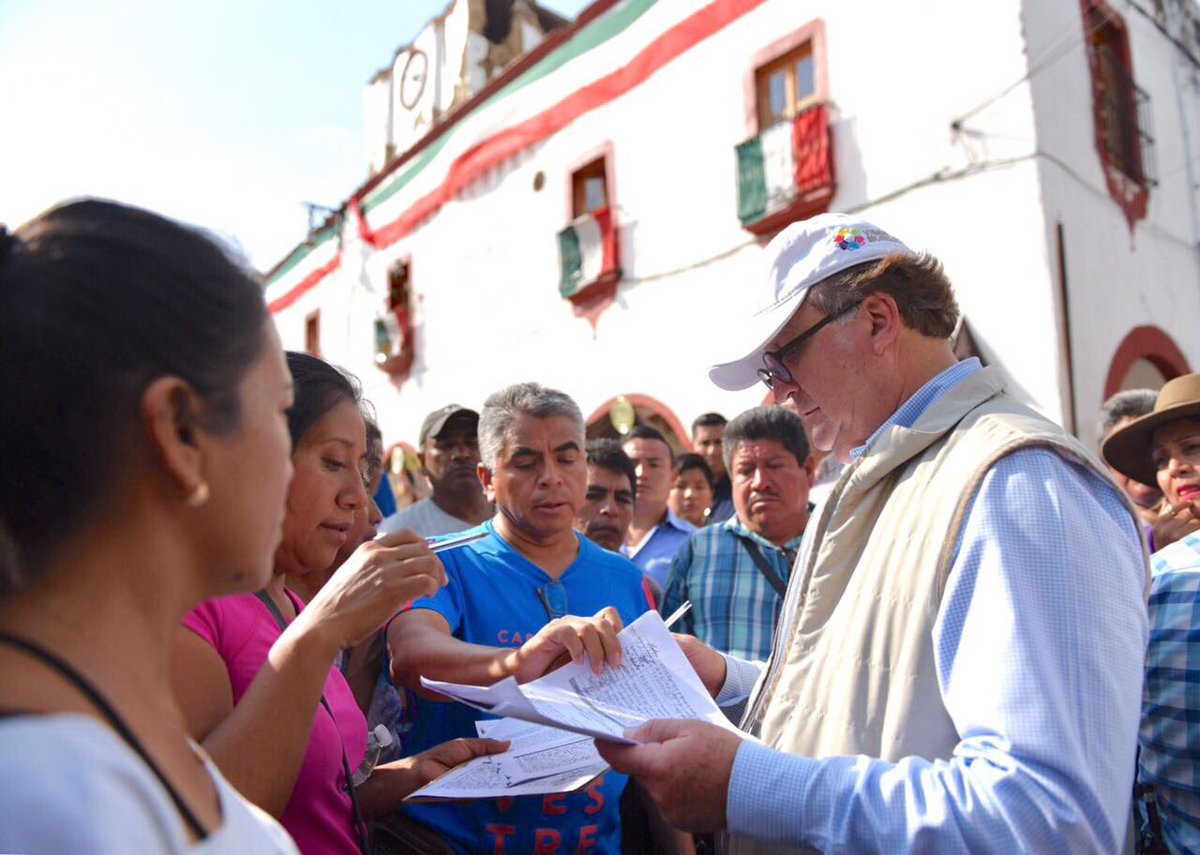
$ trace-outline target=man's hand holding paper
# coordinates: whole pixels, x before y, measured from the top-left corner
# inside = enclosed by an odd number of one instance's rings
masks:
[[[586,663],[572,663],[546,676],[520,686],[511,677],[488,687],[439,682],[422,678],[422,686],[496,715],[510,716],[607,740],[630,743],[624,732],[657,719],[689,719],[707,721],[736,735],[740,733],[725,717],[682,650],[656,612],[648,612],[616,636],[619,665],[613,665],[610,656],[613,648],[605,645],[602,654],[610,667],[597,669],[589,650]]]
[[[666,821],[673,827],[699,833],[713,832],[726,827],[727,794],[734,758],[745,736],[706,722],[690,720],[656,720],[625,734],[638,745],[626,745],[600,740],[595,743],[600,755],[614,770],[637,778]]]
[[[595,674],[600,674],[606,664],[614,668],[621,663],[621,646],[618,636],[624,626],[615,608],[606,607],[590,618],[568,616],[554,620],[547,624],[529,641],[505,657],[504,664],[505,673],[514,677],[518,683],[525,683],[542,676],[567,662],[582,666],[586,658]]]

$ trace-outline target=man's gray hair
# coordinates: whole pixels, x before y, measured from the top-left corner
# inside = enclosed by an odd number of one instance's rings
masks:
[[[509,386],[494,393],[484,402],[478,426],[478,436],[481,459],[485,466],[494,470],[501,457],[506,437],[512,424],[519,415],[526,415],[541,419],[559,416],[570,418],[576,425],[580,438],[581,450],[584,446],[585,424],[581,410],[571,397],[560,391],[548,388],[532,381]]]
[[[1102,406],[1097,423],[1097,437],[1101,442],[1111,432],[1118,422],[1125,418],[1138,418],[1153,411],[1157,397],[1157,391],[1146,388],[1119,391],[1109,398]]]
[[[733,472],[732,460],[739,444],[745,442],[768,440],[777,442],[793,455],[802,468],[810,453],[809,445],[801,419],[791,411],[777,405],[764,405],[743,412],[727,424],[723,437],[723,457],[727,471]]]

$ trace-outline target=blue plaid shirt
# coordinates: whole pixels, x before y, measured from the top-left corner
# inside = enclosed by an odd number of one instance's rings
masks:
[[[1152,575],[1157,576],[1169,570],[1178,570],[1192,567],[1200,563],[1200,533],[1192,533],[1152,554],[1150,560]]]
[[[681,619],[676,631],[696,636],[718,651],[749,660],[764,660],[770,655],[775,625],[783,601],[752,559],[744,542],[746,538],[757,544],[764,560],[786,587],[802,534],[787,542],[782,549],[748,529],[735,516],[722,523],[699,530],[676,555],[672,563],[663,600],[662,613],[668,615],[690,598],[693,608]]]
[[[1166,570],[1154,576],[1149,603],[1151,627],[1146,661],[1138,781],[1153,787],[1163,826],[1163,835],[1171,852],[1200,852],[1200,564]]]
[[[895,764],[864,756],[815,759],[786,754],[747,740],[738,748],[728,789],[727,821],[731,833],[795,845],[804,843],[826,852],[1119,852],[1129,820],[1147,621],[1143,600],[1146,567],[1139,546],[1140,534],[1122,499],[1107,479],[1048,450],[1026,448],[1001,458],[982,479],[961,529],[933,634],[943,702],[961,738],[949,761],[909,757]],[[931,402],[980,366],[974,359],[950,367],[919,390],[877,432],[912,424]],[[728,678],[717,700],[723,707],[744,700],[763,667],[727,656]],[[790,596],[780,626],[797,606]],[[870,454],[871,440],[855,454]]]

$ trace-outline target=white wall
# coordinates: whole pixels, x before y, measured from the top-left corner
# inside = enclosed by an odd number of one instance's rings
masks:
[[[1047,242],[1052,241],[1056,222],[1063,223],[1072,330],[1077,405],[1081,438],[1094,443],[1093,423],[1104,397],[1104,383],[1116,349],[1131,328],[1151,324],[1160,327],[1175,341],[1194,368],[1200,361],[1200,343],[1192,331],[1200,306],[1196,173],[1200,166],[1200,131],[1196,71],[1148,20],[1126,6],[1116,5],[1129,30],[1135,83],[1150,93],[1159,185],[1151,189],[1147,217],[1135,222],[1133,230],[1107,189],[1095,138],[1090,75],[1078,0],[1027,0],[1024,10],[1032,57],[1061,56],[1032,78],[1037,120],[1039,159]]]
[[[1195,276],[1166,257],[1154,263],[1149,256],[1159,244],[1138,234],[1138,261],[1099,208],[1095,193],[1071,195],[1035,155],[1038,146],[1067,145],[1072,160],[1094,159],[1086,67],[1045,90],[1046,74],[1018,87],[966,121],[966,134],[954,134],[951,121],[1022,79],[1044,44],[1053,42],[1075,1],[975,3],[969,17],[951,0],[902,5],[879,0],[855,4],[769,0],[657,72],[645,83],[534,145],[471,186],[405,238],[365,262],[369,292],[352,234],[339,272],[277,318],[289,344],[302,339],[306,306],[323,305],[325,355],[359,373],[378,409],[387,441],[413,440],[425,412],[452,400],[474,406],[503,384],[534,378],[574,394],[586,414],[616,394],[645,393],[667,404],[684,423],[713,408],[730,416],[763,400],[763,389],[728,394],[712,387],[706,377],[738,300],[757,280],[764,253],[737,221],[735,145],[747,137],[744,78],[755,52],[819,16],[825,20],[838,190],[832,209],[858,209],[915,248],[927,248],[943,260],[978,341],[1012,378],[1017,394],[1055,419],[1062,414],[1052,241],[1054,222],[1064,218],[1069,242],[1086,233],[1092,216],[1104,222],[1089,251],[1069,245],[1081,402],[1103,345],[1079,333],[1089,323],[1114,330],[1151,305],[1090,306],[1078,295],[1091,278],[1115,283],[1124,267],[1154,270],[1153,287],[1187,291]],[[570,219],[570,172],[610,143],[625,278],[594,330],[558,294],[557,233]],[[417,359],[410,378],[397,389],[372,365],[371,321],[391,262],[410,257],[416,300]],[[682,17],[694,7],[686,0],[661,0]],[[545,173],[545,187],[533,190],[537,172]],[[571,62],[555,73],[572,74]]]

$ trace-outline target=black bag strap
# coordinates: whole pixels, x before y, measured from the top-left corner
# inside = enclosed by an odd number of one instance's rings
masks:
[[[781,598],[786,598],[786,584],[776,573],[764,557],[758,544],[750,538],[738,535],[739,540],[744,546],[754,562],[772,587]]]
[[[339,735],[339,744],[348,793],[351,801],[355,831],[360,850],[366,855],[371,852],[366,824],[363,817],[347,756],[340,735],[336,719],[325,697],[322,692],[320,702],[333,723],[335,730]],[[266,591],[260,590],[254,594],[270,611],[282,632],[287,629],[288,624],[277,605]]]
[[[1154,788],[1150,785],[1137,782],[1135,777],[1134,794],[1135,815],[1139,821],[1135,838],[1135,850],[1138,855],[1169,855],[1164,836]],[[1140,765],[1140,745],[1136,753],[1135,776]]]
[[[67,680],[91,702],[130,748],[134,750],[162,785],[196,839],[203,842],[208,836],[203,825],[127,724],[96,686],[87,679],[75,668],[49,649],[25,637],[0,631],[0,642],[16,648],[35,658]]]

